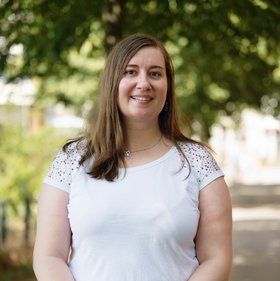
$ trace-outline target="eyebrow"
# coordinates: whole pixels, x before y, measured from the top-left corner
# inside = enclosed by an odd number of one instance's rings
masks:
[[[164,69],[164,67],[158,65],[154,65],[149,68],[155,68]],[[127,67],[140,67],[138,65],[134,64],[128,64]]]

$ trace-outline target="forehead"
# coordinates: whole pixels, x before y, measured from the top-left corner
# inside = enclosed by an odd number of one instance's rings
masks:
[[[132,57],[128,63],[129,66],[130,64],[137,65],[141,65],[154,66],[165,67],[165,60],[161,50],[159,48],[150,46],[149,46],[141,48],[133,57]]]

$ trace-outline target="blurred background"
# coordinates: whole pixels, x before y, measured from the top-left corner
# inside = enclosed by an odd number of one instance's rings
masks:
[[[181,113],[180,117],[186,133],[194,138],[208,142],[215,151],[215,156],[226,175],[233,201],[234,235],[234,267],[232,281],[279,280],[280,240],[280,42],[280,2],[276,0],[139,0],[106,0],[102,1],[78,0],[0,0],[0,235],[0,281],[36,281],[31,267],[35,225],[37,197],[43,177],[57,151],[67,139],[78,135],[84,128],[86,116],[98,97],[98,86],[100,74],[109,51],[118,40],[132,33],[145,33],[155,36],[162,41],[172,56],[176,74],[176,92]]]

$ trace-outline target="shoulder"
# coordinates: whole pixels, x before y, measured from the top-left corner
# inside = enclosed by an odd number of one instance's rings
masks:
[[[56,166],[66,165],[69,166],[74,166],[72,165],[78,166],[78,164],[83,156],[85,152],[86,146],[86,141],[84,140],[77,140],[79,141],[74,141],[66,144],[59,150],[54,160],[54,163],[56,163]]]
[[[205,146],[199,143],[185,142],[180,142],[178,143],[182,151],[187,158],[191,163],[193,165],[195,165],[205,161],[214,159],[209,149]]]
[[[86,150],[87,145],[87,141],[84,139],[80,139],[82,140],[78,140],[70,142],[64,145],[62,149],[60,150],[58,154],[60,153],[64,154],[64,157],[75,159],[79,159],[80,160],[84,154]]]
[[[192,172],[196,173],[197,181],[201,184],[201,188],[207,184],[212,180],[220,176],[224,176],[219,166],[216,161],[211,152],[207,147],[203,145],[198,143],[186,142],[179,142],[179,145],[187,160]]]
[[[85,152],[86,146],[86,141],[84,140],[77,141],[71,142],[67,144],[61,149],[58,152],[50,166],[48,171],[45,177],[43,182],[48,184],[59,188],[65,191],[69,191],[70,186],[73,178],[76,174],[81,166],[80,161],[83,156]]]

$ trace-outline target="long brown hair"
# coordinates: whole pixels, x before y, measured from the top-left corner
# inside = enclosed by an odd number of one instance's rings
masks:
[[[197,142],[184,136],[179,127],[174,85],[174,68],[170,57],[163,44],[151,36],[136,34],[128,37],[117,43],[108,56],[106,64],[100,81],[98,110],[94,117],[89,120],[89,127],[87,132],[82,139],[86,139],[86,146],[85,151],[80,161],[80,165],[89,158],[94,156],[94,160],[88,173],[94,178],[112,181],[117,178],[120,164],[124,162],[124,130],[121,115],[118,108],[117,101],[118,88],[128,63],[133,56],[143,47],[154,47],[159,49],[163,55],[165,63],[167,80],[167,96],[164,108],[159,115],[159,127],[163,136],[172,141],[179,151],[183,153],[178,143],[179,141],[190,142]]]

